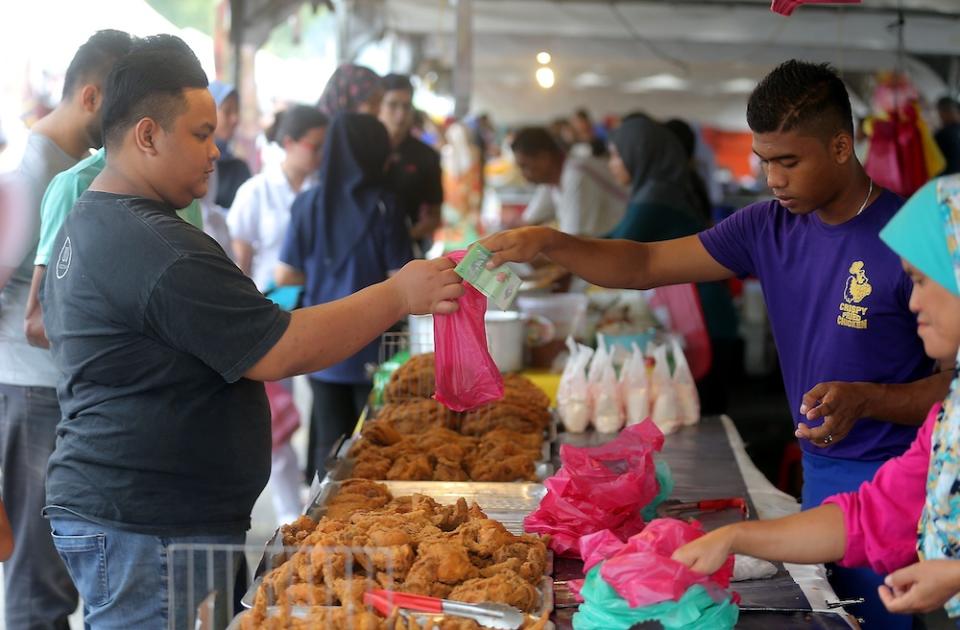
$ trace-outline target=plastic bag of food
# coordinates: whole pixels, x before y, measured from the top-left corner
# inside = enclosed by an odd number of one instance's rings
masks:
[[[622,541],[642,530],[644,522],[640,511],[660,493],[652,454],[663,447],[663,435],[651,421],[625,428],[614,440],[601,446],[580,448],[564,445],[560,448],[561,469],[544,482],[547,492],[537,509],[524,520],[525,531],[551,535],[550,546],[557,554],[575,556],[580,554],[579,542],[582,536],[608,529]]]
[[[625,363],[621,371],[620,390],[626,425],[630,426],[638,423],[650,417],[650,390],[645,357],[639,346],[634,342],[632,346],[632,353]]]
[[[697,585],[688,589],[678,601],[666,601],[643,607],[633,607],[602,579],[600,567],[594,567],[579,587],[579,594],[585,600],[573,618],[574,630],[625,630],[648,621],[655,622],[665,630],[729,630],[735,627],[739,616],[739,610],[729,595]]]
[[[666,435],[673,433],[681,426],[679,404],[676,391],[670,373],[667,357],[667,346],[661,345],[654,350],[655,365],[651,380],[651,390],[653,394],[653,400],[651,418],[658,428]]]
[[[631,537],[626,544],[600,565],[600,575],[609,585],[634,608],[666,601],[678,601],[691,586],[699,584],[709,588],[728,588],[733,574],[734,559],[732,554],[717,572],[709,575],[699,573],[670,558],[675,550],[705,534],[698,522],[690,523],[675,519],[656,519],[648,524],[642,532]]]
[[[603,433],[615,433],[623,427],[623,420],[619,386],[613,362],[613,353],[608,350],[602,335],[598,335],[598,349],[594,354],[588,373],[593,424],[597,431]]]
[[[566,343],[570,354],[565,367],[558,387],[557,404],[559,415],[567,431],[574,433],[581,433],[588,428],[591,415],[589,395],[589,387],[586,370],[594,351],[586,346],[576,343],[572,337],[568,337]]]
[[[469,283],[464,282],[465,294],[458,300],[459,308],[455,313],[446,315],[438,314],[434,316],[434,325],[436,388],[435,399],[450,409],[458,412],[467,411],[502,398],[504,394],[503,378],[489,353],[484,320],[488,299]],[[449,258],[455,262],[461,261],[466,252],[462,250],[450,254]]]
[[[684,353],[675,337],[671,344],[675,367],[673,377],[673,384],[678,404],[679,420],[683,426],[692,426],[700,421],[700,402],[698,392],[690,369]]]

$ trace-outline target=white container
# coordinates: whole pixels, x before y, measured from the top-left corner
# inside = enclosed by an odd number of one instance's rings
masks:
[[[515,372],[523,369],[523,355],[529,317],[518,312],[493,310],[485,313],[485,325],[488,347],[492,358],[501,372]],[[408,320],[410,331],[410,355],[434,352],[433,315],[423,316],[410,316]]]
[[[528,317],[520,313],[511,311],[488,311],[485,315],[485,325],[488,344],[491,356],[501,372],[514,372],[522,370],[523,366],[524,347]]]

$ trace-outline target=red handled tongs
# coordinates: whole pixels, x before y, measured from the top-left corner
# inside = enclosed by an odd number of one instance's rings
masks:
[[[364,593],[364,604],[372,607],[385,616],[390,616],[395,609],[404,609],[413,612],[450,615],[472,619],[482,626],[507,630],[515,630],[521,627],[526,617],[524,613],[511,606],[495,603],[468,603],[452,601],[433,597],[396,592],[382,589],[374,589]]]

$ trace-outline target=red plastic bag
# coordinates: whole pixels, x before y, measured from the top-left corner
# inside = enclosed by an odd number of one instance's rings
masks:
[[[484,322],[487,298],[469,283],[464,282],[465,292],[458,302],[459,310],[451,315],[434,315],[434,324],[436,390],[434,398],[450,409],[457,412],[468,411],[494,401],[500,400],[504,394],[503,378],[489,353]],[[460,262],[466,253],[466,249],[451,253],[448,257],[455,262]]]
[[[673,551],[705,534],[698,522],[688,523],[674,519],[657,519],[650,522],[643,531],[617,547],[613,535],[601,532],[581,540],[581,554],[590,558],[591,567],[602,560],[600,575],[610,586],[634,608],[666,601],[678,601],[692,585],[701,584],[710,591],[719,588],[728,589],[733,572],[734,559],[731,555],[718,571],[708,576],[693,571],[684,565],[671,559]]]
[[[664,435],[650,420],[625,428],[617,438],[602,446],[582,448],[563,445],[560,451],[562,466],[558,473],[544,481],[547,492],[537,509],[524,520],[525,531],[551,535],[550,546],[558,555],[577,556],[581,554],[580,539],[593,533],[608,530],[622,541],[641,531],[644,525],[640,511],[655,498],[659,490],[652,454],[662,448]]]

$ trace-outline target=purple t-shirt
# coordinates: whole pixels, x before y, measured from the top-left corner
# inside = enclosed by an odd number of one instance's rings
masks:
[[[787,394],[795,426],[803,417],[799,412],[803,395],[820,382],[834,381],[886,383],[907,383],[932,375],[933,361],[926,356],[916,329],[916,316],[907,308],[912,287],[897,255],[880,240],[878,233],[904,202],[887,190],[860,215],[840,225],[826,225],[813,213],[803,216],[792,214],[775,200],[749,205],[700,235],[701,242],[715,260],[740,276],[755,275],[761,283],[778,352]],[[902,454],[915,437],[918,428],[869,419],[860,419],[848,437],[833,446],[820,449],[801,439],[802,449],[819,455],[857,460],[882,460]]]

